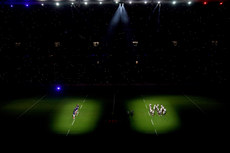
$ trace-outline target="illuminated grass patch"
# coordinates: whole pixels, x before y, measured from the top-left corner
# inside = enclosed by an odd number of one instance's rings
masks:
[[[218,106],[216,102],[207,98],[201,97],[190,96],[178,95],[161,95],[159,96],[149,96],[137,98],[132,100],[128,101],[126,106],[128,110],[132,110],[135,112],[134,113],[133,117],[130,117],[130,122],[132,129],[138,132],[149,134],[160,134],[172,132],[180,128],[181,122],[181,118],[179,115],[179,111],[186,109],[194,110],[198,112],[199,111],[208,111],[217,107]],[[167,110],[167,114],[163,116],[159,116],[155,111],[155,115],[153,116],[149,114],[149,104],[152,104],[152,106],[155,104],[162,104]]]
[[[100,118],[102,114],[102,106],[100,102],[96,100],[87,98],[88,99],[76,97],[66,98],[49,98],[43,97],[45,98],[40,98],[20,99],[11,101],[1,107],[1,111],[6,117],[9,116],[16,119],[26,119],[28,124],[35,119],[39,118],[41,122],[41,127],[48,127],[52,133],[64,135],[85,134],[94,131]],[[79,114],[73,123],[73,116],[72,118],[73,111],[77,104],[81,105],[79,109]]]
[[[131,123],[130,123],[132,128],[137,131],[140,132],[148,134],[152,134],[157,133],[155,134],[171,132],[176,129],[180,126],[180,121],[177,113],[174,107],[167,100],[151,97],[145,97],[147,98],[142,98],[136,99],[131,101],[127,103],[128,109],[134,110],[134,115],[130,119]],[[162,116],[157,115],[156,111],[154,116],[153,116],[149,114],[149,104],[162,104],[167,110],[167,111],[166,115]]]
[[[87,99],[84,103],[84,100],[78,99],[63,99],[61,103],[59,105],[59,109],[55,114],[52,125],[52,128],[55,133],[62,134],[83,134],[91,132],[95,129],[100,118],[101,114],[101,106],[99,102],[94,100],[89,100]],[[76,106],[76,103],[80,105],[79,111],[79,115],[76,117],[75,121],[73,120],[72,115],[73,110]]]

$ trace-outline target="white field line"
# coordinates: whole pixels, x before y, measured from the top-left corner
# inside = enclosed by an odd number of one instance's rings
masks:
[[[70,128],[67,132],[66,136],[68,136],[68,135],[70,131]]]
[[[159,124],[157,120],[155,120],[155,125],[159,125]]]
[[[202,110],[202,109],[196,102],[186,95],[183,95],[194,105],[204,114],[206,113]]]
[[[154,127],[154,123],[152,119],[151,118],[151,122]]]
[[[145,99],[143,97],[143,101],[148,112],[149,116],[151,116],[149,111],[148,110],[147,106],[145,102]],[[155,125],[152,119],[151,118],[151,123],[155,128]],[[156,128],[155,129],[155,134],[158,136]]]
[[[84,104],[88,96],[87,94],[83,101]]]
[[[74,118],[70,127],[67,132],[66,136],[68,136],[71,130],[71,129],[75,122],[75,120]],[[84,104],[88,96],[87,94],[83,101]],[[83,103],[80,107],[81,110],[83,106]],[[78,116],[79,113],[78,112],[76,116]]]
[[[29,107],[16,118],[18,119],[28,112],[30,110],[41,101],[47,96],[45,95],[44,95],[33,104]]]
[[[155,128],[155,132],[158,137],[157,131]]]
[[[67,132],[66,136],[68,136],[71,130],[71,129],[75,122],[75,120],[74,118],[70,127]]]
[[[70,127],[67,132],[66,136],[68,136],[71,130],[71,129],[75,122],[75,120],[74,118]]]
[[[74,120],[73,118],[72,127],[75,121],[75,118]]]

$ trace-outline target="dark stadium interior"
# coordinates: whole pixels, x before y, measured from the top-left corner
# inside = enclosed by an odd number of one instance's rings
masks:
[[[58,7],[49,3],[43,6],[36,4],[25,7],[25,5],[8,5],[10,1],[2,0],[0,4],[0,80],[1,100],[4,99],[0,106],[11,99],[46,94],[52,97],[89,94],[94,97],[108,101],[105,105],[107,108],[97,130],[93,133],[85,136],[78,136],[79,139],[92,139],[96,141],[98,137],[102,137],[103,141],[112,140],[116,138],[123,137],[120,143],[136,142],[135,138],[139,138],[137,142],[147,138],[152,140],[151,136],[134,134],[130,132],[123,104],[126,99],[143,94],[186,94],[207,96],[221,101],[225,107],[221,113],[209,114],[208,120],[202,118],[200,121],[202,130],[188,133],[188,129],[197,127],[187,128],[184,122],[185,128],[170,135],[163,135],[160,139],[170,138],[168,142],[174,137],[188,140],[185,135],[196,140],[201,134],[208,137],[199,140],[211,141],[209,137],[215,137],[219,140],[224,139],[225,133],[216,133],[210,136],[211,130],[215,129],[219,131],[228,127],[225,123],[227,119],[227,109],[229,105],[228,95],[229,69],[229,50],[230,4],[225,0],[223,5],[219,5],[219,1],[210,1],[208,5],[203,5],[201,1],[194,2],[190,7],[185,2],[173,7],[171,3],[162,3],[159,11],[159,4],[156,12],[152,11],[158,4],[154,1],[148,4],[124,4],[129,18],[127,23],[120,22],[111,30],[111,20],[118,7],[115,3],[102,5],[95,4],[87,5],[79,4],[70,5],[64,4]],[[14,131],[14,123],[9,120],[0,119],[9,125],[1,128],[9,132],[3,136],[31,137],[33,130],[25,132],[26,128],[22,124],[27,124],[22,121],[18,122],[21,133]],[[51,137],[63,141],[63,137],[54,135],[42,128],[42,133],[37,133],[34,137]],[[62,93],[54,93],[53,86],[57,84],[61,84],[64,89]],[[111,114],[115,93],[116,101],[115,114]],[[218,124],[214,125],[210,128],[211,123],[217,121],[224,124],[224,128]],[[35,120],[30,123],[37,124]],[[189,118],[194,117],[190,114]]]

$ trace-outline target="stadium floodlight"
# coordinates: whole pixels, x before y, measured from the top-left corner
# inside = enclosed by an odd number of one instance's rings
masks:
[[[11,3],[10,7],[13,8],[14,7]]]
[[[223,2],[220,2],[219,5],[223,5]]]
[[[74,5],[73,1],[72,3],[71,1],[71,5]]]
[[[59,6],[61,4],[58,2],[56,2],[56,6]]]
[[[205,1],[204,0],[203,5],[207,5],[207,1]]]
[[[89,4],[87,3],[89,2],[84,2],[85,5]]]
[[[176,1],[173,1],[172,4],[175,5],[176,3]]]
[[[42,3],[41,6],[44,6],[44,3]]]
[[[147,1],[144,1],[144,4],[147,4]]]
[[[132,1],[129,1],[129,4],[132,4]]]
[[[188,1],[188,5],[191,5],[193,3],[190,1]]]
[[[59,86],[56,86],[56,91],[61,91],[61,86],[57,85]]]
[[[27,4],[25,4],[26,7],[30,7],[29,6],[28,2]]]
[[[101,0],[99,3],[100,4],[102,4]]]
[[[116,4],[120,3],[118,2],[120,1],[115,1]]]
[[[160,1],[156,2],[159,4],[162,2]]]

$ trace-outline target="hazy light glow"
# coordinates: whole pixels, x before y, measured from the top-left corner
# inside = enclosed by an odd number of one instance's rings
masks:
[[[58,2],[56,2],[56,6],[59,6],[61,4]]]
[[[172,4],[175,5],[176,3],[176,1],[173,1]]]
[[[61,86],[56,86],[56,91],[61,91]]]

